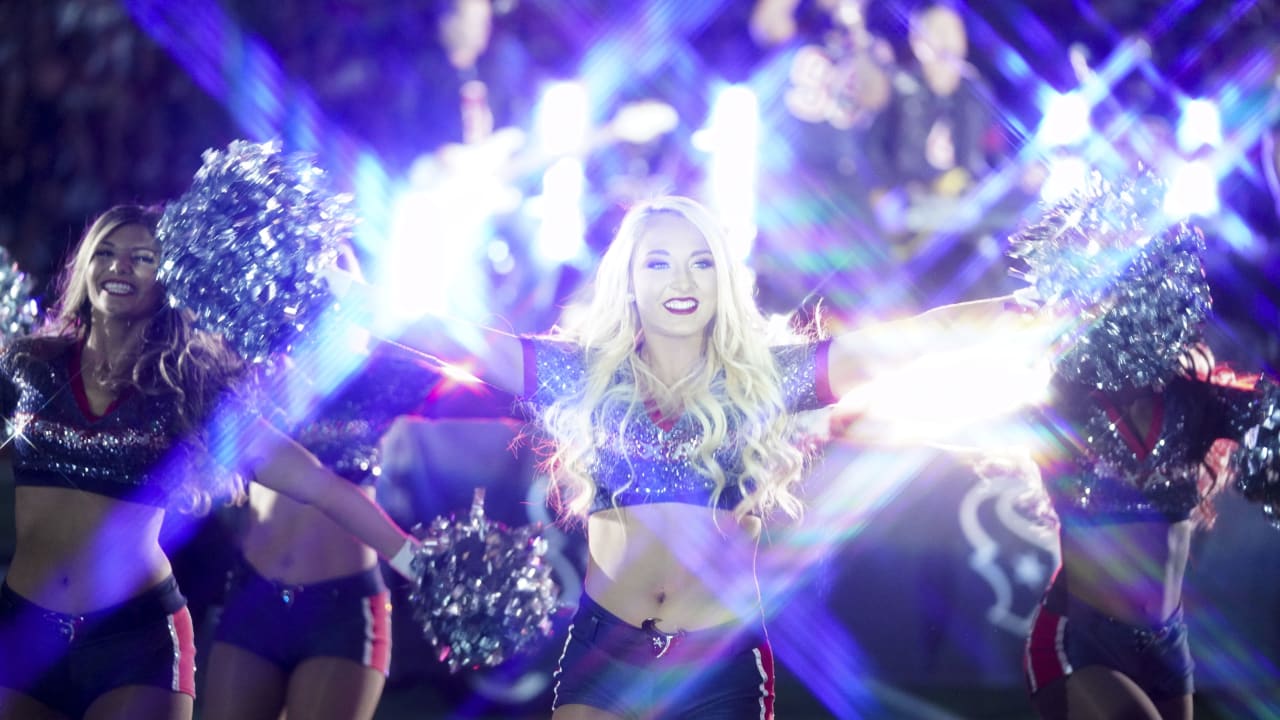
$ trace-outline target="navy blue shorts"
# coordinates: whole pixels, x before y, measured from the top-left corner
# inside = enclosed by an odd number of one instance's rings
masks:
[[[19,691],[68,716],[80,718],[97,698],[116,688],[137,685],[158,687],[195,697],[195,645],[191,618],[173,577],[119,605],[79,616],[57,613],[37,605],[11,589],[7,584],[0,585],[0,686]]]
[[[1024,668],[1029,691],[1034,694],[1047,685],[1087,666],[1101,665],[1122,673],[1131,679],[1155,702],[1192,694],[1194,690],[1194,668],[1181,606],[1161,625],[1153,627],[1134,626],[1111,617],[1059,590],[1050,589],[1033,618],[1024,661]]]
[[[270,661],[289,674],[303,661],[316,657],[336,657],[349,659],[387,675],[389,670],[391,651],[391,607],[389,593],[378,568],[333,580],[304,585],[288,585],[265,579],[242,559],[230,574],[227,594],[215,640],[245,649]]]
[[[570,704],[586,705],[628,718],[688,718],[692,720],[741,720],[745,718],[773,719],[774,695],[774,661],[762,627],[726,629],[715,628],[669,636],[630,625],[583,595],[571,625],[555,677],[553,709]]]

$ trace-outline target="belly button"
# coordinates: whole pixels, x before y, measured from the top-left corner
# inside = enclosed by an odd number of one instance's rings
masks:
[[[665,591],[659,591],[656,596],[656,600],[659,605],[665,603],[666,595]]]

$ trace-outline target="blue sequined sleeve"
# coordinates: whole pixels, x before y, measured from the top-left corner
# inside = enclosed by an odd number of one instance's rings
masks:
[[[318,393],[311,380],[299,371],[285,372],[261,381],[266,390],[257,390],[256,395],[262,399],[262,412],[277,429],[293,438],[329,469],[353,483],[362,484],[375,480],[380,464],[379,442],[397,417],[422,414],[440,375],[421,361],[388,353],[374,353],[329,393]]]
[[[524,389],[521,402],[536,412],[546,408],[562,397],[578,392],[585,376],[586,354],[584,349],[573,343],[534,337],[522,337],[524,373]]]
[[[366,417],[385,429],[396,417],[420,414],[428,400],[428,396],[440,379],[439,373],[424,362],[413,358],[374,354],[358,375],[352,378],[336,400],[350,407],[345,412],[352,416]]]
[[[779,370],[784,404],[787,410],[794,412],[814,410],[830,405],[836,402],[829,383],[828,360],[831,341],[827,340],[821,342],[779,346],[771,348]]]
[[[426,365],[413,359],[374,355],[361,370],[338,392],[331,394],[311,417],[292,432],[296,440],[319,458],[322,463],[339,475],[355,483],[372,482],[378,473],[381,462],[379,442],[397,417],[421,414],[431,390],[439,380],[439,375]]]

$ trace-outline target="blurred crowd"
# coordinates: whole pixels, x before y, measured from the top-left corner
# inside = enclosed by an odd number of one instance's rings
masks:
[[[1278,14],[1271,3],[1254,3],[1229,17],[1205,2],[1174,18],[1160,15],[1157,4],[1098,0],[1084,16],[997,0],[969,5],[901,0],[789,0],[654,2],[624,8],[599,0],[297,0],[204,2],[226,20],[203,31],[192,3],[133,0],[24,0],[0,6],[0,243],[42,284],[51,277],[65,248],[92,214],[115,202],[173,199],[186,187],[203,151],[239,137],[281,137],[287,145],[319,152],[341,182],[354,184],[357,157],[375,156],[390,183],[410,177],[425,156],[447,166],[483,162],[483,154],[451,155],[446,149],[481,145],[508,127],[528,132],[544,81],[579,77],[590,87],[600,123],[629,100],[652,97],[674,106],[681,127],[633,142],[602,142],[587,159],[587,244],[609,235],[621,205],[667,188],[695,194],[705,172],[692,133],[706,119],[716,83],[747,82],[760,98],[759,261],[763,285],[781,307],[795,307],[827,273],[843,274],[843,284],[818,288],[839,306],[929,304],[1000,289],[1000,239],[1038,198],[1048,168],[1028,150],[1043,110],[1035,96],[1048,88],[1067,91],[1109,60],[1125,38],[1137,38],[1149,57],[1113,84],[1113,98],[1098,104],[1096,123],[1105,123],[1108,102],[1168,131],[1176,98],[1209,92],[1254,49],[1261,49]],[[1224,194],[1254,235],[1280,235],[1265,177],[1276,175],[1263,141],[1245,137],[1240,160],[1222,181]],[[537,174],[508,179],[527,193]],[[204,38],[206,48],[185,47],[184,38]]]
[[[154,201],[175,196],[189,183],[201,150],[228,135],[227,113],[174,64],[165,52],[140,32],[120,3],[104,0],[80,2],[9,2],[0,7],[0,201],[0,241],[30,273],[44,282],[90,218],[112,203],[135,199]]]

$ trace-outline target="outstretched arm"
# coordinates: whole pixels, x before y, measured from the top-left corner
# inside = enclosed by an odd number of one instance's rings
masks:
[[[246,434],[248,466],[256,481],[297,501],[317,508],[362,542],[371,547],[396,570],[407,577],[413,577],[406,566],[397,566],[396,558],[416,547],[416,541],[399,527],[376,503],[354,485],[325,468],[315,456],[265,420],[259,418],[254,421]]]
[[[828,372],[833,393],[839,398],[872,378],[878,373],[898,369],[923,357],[973,347],[1001,333],[1014,330],[1027,322],[1018,313],[1010,311],[1013,296],[1001,296],[981,300],[941,306],[909,318],[870,326],[839,335],[833,339],[830,351]]]

